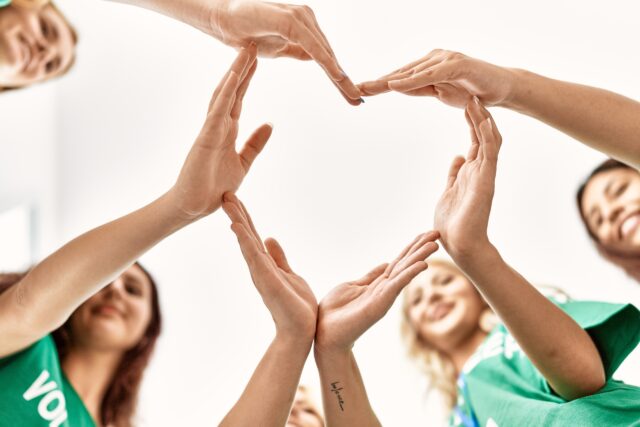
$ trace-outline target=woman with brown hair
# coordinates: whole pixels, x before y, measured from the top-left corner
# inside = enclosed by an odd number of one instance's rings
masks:
[[[621,268],[637,282],[640,282],[640,173],[635,169],[619,161],[612,159],[608,159],[595,168],[579,189],[576,196],[580,216],[588,233],[601,256]]]
[[[90,231],[71,241],[37,265],[25,276],[4,277],[11,285],[0,296],[0,426],[130,426],[141,376],[160,329],[160,313],[153,279],[135,261],[158,242],[184,227],[214,212],[222,205],[222,194],[238,188],[271,134],[271,125],[264,125],[258,128],[238,152],[235,145],[242,101],[257,65],[255,45],[242,49],[212,97],[205,123],[190,152],[174,185],[160,197],[138,210]]]
[[[137,400],[144,372],[149,362],[161,331],[162,320],[157,287],[152,277],[139,263],[135,263],[119,277],[90,298],[75,310],[66,322],[48,336],[17,354],[0,360],[0,375],[4,380],[5,387],[21,381],[18,377],[29,371],[34,371],[33,360],[39,358],[44,369],[54,363],[56,356],[62,369],[61,382],[69,382],[82,400],[82,405],[73,399],[65,400],[61,394],[51,395],[57,388],[39,394],[35,391],[26,397],[32,406],[38,405],[38,413],[54,424],[63,425],[66,420],[84,425],[80,420],[86,415],[84,408],[99,425],[130,427],[135,413]],[[30,418],[18,410],[2,412],[1,425],[20,425]],[[0,294],[25,277],[24,274],[0,274]],[[41,379],[49,383],[58,375],[48,370],[49,376]],[[42,400],[48,403],[46,410],[39,411]]]

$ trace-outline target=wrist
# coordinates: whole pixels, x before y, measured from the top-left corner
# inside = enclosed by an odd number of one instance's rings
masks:
[[[284,332],[277,331],[273,342],[278,346],[284,348],[288,349],[290,351],[304,351],[307,355],[311,349],[313,342],[313,337],[309,337],[304,334],[282,333]]]
[[[526,104],[531,92],[531,82],[535,77],[536,75],[524,69],[511,68],[507,68],[506,71],[508,89],[506,98],[500,104],[500,106],[506,108],[521,112],[525,109]]]
[[[497,262],[503,262],[497,248],[487,240],[486,242],[480,243],[478,245],[472,252],[466,252],[462,254],[451,255],[454,261],[465,273],[472,281],[474,277],[481,275],[484,271],[494,269]]]

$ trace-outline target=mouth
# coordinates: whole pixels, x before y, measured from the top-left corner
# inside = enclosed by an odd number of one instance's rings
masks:
[[[627,240],[633,235],[635,231],[640,225],[640,211],[635,211],[624,218],[621,222],[618,228],[618,236],[621,241]]]
[[[94,307],[91,311],[92,314],[106,317],[123,316],[122,310],[111,304],[102,304]]]
[[[428,310],[427,315],[427,319],[431,322],[436,322],[442,319],[448,315],[454,307],[455,303],[451,302],[442,302],[434,305]]]

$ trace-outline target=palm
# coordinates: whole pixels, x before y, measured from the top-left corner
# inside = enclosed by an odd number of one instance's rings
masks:
[[[241,250],[249,268],[253,281],[265,304],[271,313],[278,332],[292,337],[312,338],[315,333],[317,313],[317,301],[311,289],[304,279],[292,271],[283,250],[276,240],[268,239],[263,242],[256,229],[247,210],[239,199],[231,193],[226,193],[224,197],[223,209],[232,221],[232,229],[236,234]]]
[[[255,46],[246,49],[242,49],[233,65],[214,92],[205,123],[185,162],[177,181],[172,190],[172,194],[177,198],[179,208],[188,219],[195,219],[207,215],[219,208],[222,203],[222,197],[225,192],[238,190],[252,163],[264,146],[271,135],[271,125],[263,125],[253,133],[239,152],[236,151],[236,141],[243,98],[257,66]]]
[[[376,267],[361,279],[339,285],[327,294],[320,303],[318,309],[318,320],[316,332],[316,348],[323,349],[337,349],[342,350],[349,349],[358,338],[386,314],[403,288],[418,274],[428,267],[424,260],[438,248],[434,240],[438,238],[438,233],[432,232],[419,235],[390,265],[386,264]]]
[[[466,114],[471,129],[472,143],[466,159],[459,157],[455,159],[451,167],[446,188],[438,203],[435,211],[434,226],[441,233],[443,245],[454,258],[475,245],[483,243],[488,239],[487,232],[489,217],[494,193],[498,151],[501,143],[501,137],[488,111],[481,106],[479,102],[472,102],[467,107]]]

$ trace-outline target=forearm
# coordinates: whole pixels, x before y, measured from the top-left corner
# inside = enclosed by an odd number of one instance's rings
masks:
[[[589,335],[572,319],[558,307],[541,294],[519,274],[505,263],[496,249],[491,245],[477,252],[474,257],[460,262],[460,266],[504,323],[525,353],[559,395],[568,400],[594,393],[604,385],[605,377],[603,365],[598,350]]]
[[[218,24],[217,26],[219,12],[222,8],[226,7],[230,0],[111,0],[111,1],[133,5],[154,11],[185,23],[215,37],[220,40],[221,36]]]
[[[511,96],[505,101],[504,106],[535,118],[552,126],[591,147],[638,168],[640,167],[640,103],[615,93],[601,89],[547,78],[524,70],[513,70],[513,90]]]
[[[327,427],[352,426],[360,426],[364,427],[375,426],[381,426],[369,402],[364,384],[353,353],[349,351],[323,352],[316,349],[315,356],[321,382],[323,403]]]
[[[219,426],[226,427],[251,427],[256,426],[273,427],[281,427],[285,425],[289,415],[303,368],[311,348],[312,340],[305,340],[301,342],[289,339],[283,339],[276,337],[255,370],[250,380],[238,401],[224,418]]]
[[[166,194],[148,205],[132,213],[94,229],[78,237],[65,245],[36,266],[16,287],[19,304],[23,309],[30,324],[42,329],[42,333],[46,333],[62,324],[78,306],[118,276],[145,252],[161,240],[186,225],[187,221],[181,218]]]

